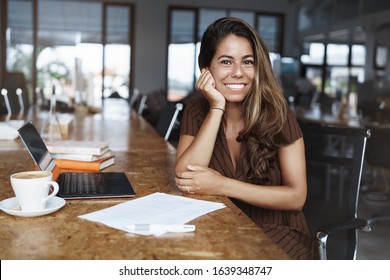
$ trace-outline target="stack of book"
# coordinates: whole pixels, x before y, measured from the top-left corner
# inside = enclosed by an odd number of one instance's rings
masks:
[[[114,155],[110,152],[109,143],[104,141],[85,141],[65,140],[57,141],[48,142],[46,145],[48,149],[55,161],[57,166],[61,169],[66,170],[99,171],[114,164]]]

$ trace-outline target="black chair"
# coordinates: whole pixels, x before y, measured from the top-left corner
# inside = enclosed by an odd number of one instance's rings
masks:
[[[365,193],[365,199],[364,201],[372,206],[376,207],[376,212],[369,219],[369,223],[372,224],[379,221],[390,220],[390,213],[384,213],[382,207],[387,207],[390,203],[390,184],[388,179],[388,175],[390,172],[390,160],[389,156],[390,150],[390,126],[377,124],[369,124],[365,126],[371,130],[371,136],[367,144],[366,155],[366,165],[372,175],[371,185],[370,183],[367,193]]]
[[[364,102],[360,104],[359,104],[358,108],[362,115],[364,122],[369,123],[385,124],[389,124],[390,122],[390,110],[387,105],[386,107],[386,102],[383,102],[374,101],[370,102]]]
[[[147,93],[147,105],[142,114],[143,118],[149,122],[153,127],[155,127],[160,117],[162,111],[167,102],[169,102],[167,99],[167,95],[165,90],[161,89],[157,89]]]
[[[135,110],[136,110],[137,115],[141,116],[143,113],[143,112],[147,107],[146,100],[147,102],[147,95],[146,95],[142,93],[137,90],[135,90],[132,95],[130,101],[130,106]]]
[[[369,225],[366,220],[357,217],[357,209],[360,185],[366,144],[370,131],[366,129],[348,128],[321,126],[301,123],[305,144],[307,177],[308,187],[307,200],[303,210],[309,226],[319,245],[319,259],[355,259],[357,250],[357,230],[370,231]]]
[[[140,93],[140,91],[136,88],[134,88],[131,93],[129,103],[130,107],[134,107],[135,102],[138,97]]]
[[[173,130],[178,128],[180,123],[179,118],[178,120],[179,114],[183,108],[183,104],[181,103],[177,103],[167,102],[163,108],[161,112],[155,128],[160,135],[166,140],[168,140]]]

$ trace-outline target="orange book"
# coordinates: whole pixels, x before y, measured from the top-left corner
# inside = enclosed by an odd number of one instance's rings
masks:
[[[72,170],[93,171],[99,171],[110,166],[114,164],[114,156],[112,156],[91,162],[83,161],[70,160],[60,159],[54,159],[57,166],[62,170]]]

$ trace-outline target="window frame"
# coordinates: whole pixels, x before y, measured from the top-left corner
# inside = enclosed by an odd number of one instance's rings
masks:
[[[322,83],[321,88],[321,92],[326,92],[326,84],[330,77],[331,70],[339,68],[348,68],[348,80],[347,84],[346,91],[349,92],[353,89],[354,84],[356,81],[353,77],[352,70],[361,69],[364,71],[364,64],[352,64],[352,48],[357,45],[365,47],[363,44],[352,43],[324,42],[302,42],[302,50],[304,49],[304,45],[314,43],[320,43],[324,45],[324,52],[323,63],[319,64],[308,63],[302,62],[302,58],[303,50],[301,53],[300,59],[301,67],[312,68],[316,68],[322,70],[322,78],[321,76]],[[348,45],[348,55],[346,64],[329,64],[327,60],[328,60],[328,45]]]

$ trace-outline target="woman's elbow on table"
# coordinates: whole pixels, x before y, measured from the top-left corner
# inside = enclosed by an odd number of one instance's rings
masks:
[[[174,164],[173,171],[174,173],[177,178],[180,178],[182,173],[188,171],[187,165],[179,162],[178,161]]]
[[[290,206],[291,206],[292,209],[290,210],[298,211],[302,210],[305,204],[307,195],[306,191],[297,193],[292,201]]]

